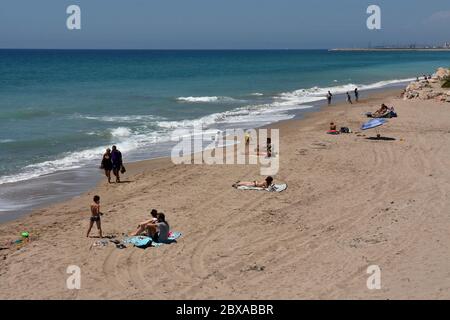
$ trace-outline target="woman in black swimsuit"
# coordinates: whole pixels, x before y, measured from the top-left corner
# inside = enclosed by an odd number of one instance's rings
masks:
[[[111,172],[113,168],[111,157],[111,150],[108,148],[103,156],[101,164],[101,168],[105,171],[105,174],[108,179],[108,182],[111,183]]]
[[[273,182],[273,178],[270,176],[268,176],[265,180],[260,182],[256,181],[247,181],[249,182],[243,181],[239,181],[234,184],[233,185],[234,188],[236,188],[240,186],[252,187],[267,188],[271,186]]]

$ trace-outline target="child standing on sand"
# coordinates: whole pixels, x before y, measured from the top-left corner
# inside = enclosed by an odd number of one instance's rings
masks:
[[[91,214],[89,228],[87,232],[87,237],[89,237],[89,235],[94,223],[95,222],[99,231],[100,238],[103,238],[102,233],[100,216],[104,214],[100,212],[100,197],[96,194],[93,198],[93,202],[90,207],[91,211]]]

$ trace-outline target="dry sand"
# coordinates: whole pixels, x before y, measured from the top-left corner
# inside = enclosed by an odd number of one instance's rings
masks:
[[[5,299],[276,299],[357,299],[450,298],[450,169],[450,104],[396,99],[391,90],[354,105],[333,106],[308,115],[306,119],[283,122],[272,126],[280,129],[280,172],[274,177],[290,186],[285,192],[277,194],[265,192],[234,190],[230,185],[237,180],[261,178],[258,165],[174,165],[166,159],[129,164],[128,183],[108,185],[104,182],[83,196],[35,212],[30,216],[0,226],[0,244],[13,239],[23,230],[29,230],[36,239],[30,243],[0,250],[0,298]],[[120,236],[133,230],[138,222],[148,217],[149,209],[156,208],[165,212],[173,230],[184,233],[178,243],[144,250],[131,247],[121,250],[111,245],[101,248],[90,248],[95,239],[85,237],[89,216],[88,206],[94,193],[102,196],[104,234]],[[357,130],[364,120],[363,112],[375,110],[382,101],[395,106],[399,116],[380,129],[382,135],[396,140],[373,141],[366,138],[375,135],[375,131],[332,136],[325,134],[330,121]],[[366,283],[368,265],[380,265],[382,290],[368,290]],[[67,290],[66,284],[68,265],[78,265],[81,269],[81,290]]]

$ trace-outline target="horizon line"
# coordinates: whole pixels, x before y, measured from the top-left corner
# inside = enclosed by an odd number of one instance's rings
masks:
[[[125,50],[140,51],[271,51],[269,50],[276,51],[305,50],[330,50],[333,48],[11,48],[13,47],[1,48],[0,46],[0,50],[75,50],[82,50],[86,51],[91,50],[106,50],[120,50],[127,51]]]

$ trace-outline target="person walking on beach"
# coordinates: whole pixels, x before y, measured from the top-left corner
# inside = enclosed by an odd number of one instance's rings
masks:
[[[112,162],[112,166],[113,174],[115,175],[117,184],[118,183],[120,183],[120,173],[122,169],[123,164],[122,161],[122,155],[115,145],[113,146],[112,147],[111,158]]]
[[[352,104],[351,96],[350,96],[349,92],[346,92],[347,98],[347,102],[350,104]]]
[[[105,174],[105,175],[108,179],[108,183],[111,183],[111,172],[113,168],[111,156],[111,149],[107,148],[106,151],[106,152],[103,156],[100,168],[104,170]]]
[[[328,105],[332,104],[331,103],[332,97],[333,96],[330,91],[328,91],[327,95],[326,98],[327,96]]]
[[[89,227],[87,233],[87,237],[89,237],[90,232],[93,226],[94,222],[96,223],[100,238],[103,238],[101,226],[101,220],[100,216],[104,214],[100,212],[100,197],[96,194],[93,198],[93,202],[90,207],[91,213],[90,222]]]
[[[358,102],[359,100],[359,93],[358,88],[355,88],[354,93],[355,97],[355,101]]]

